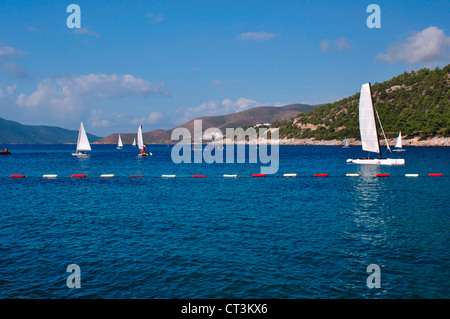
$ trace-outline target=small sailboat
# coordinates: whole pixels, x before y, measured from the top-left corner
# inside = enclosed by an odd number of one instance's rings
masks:
[[[346,138],[345,137],[344,142],[343,148],[349,148],[348,142]]]
[[[376,114],[381,129],[386,142],[387,149],[391,151],[385,135],[377,112],[373,105],[371,87],[370,83],[366,83],[362,85],[359,104],[359,122],[362,146],[362,149],[369,152],[379,153],[379,158],[371,158],[347,159],[347,163],[362,164],[392,165],[405,165],[405,159],[399,159],[383,158],[381,154],[377,125],[375,118]]]
[[[72,153],[72,156],[80,157],[81,158],[90,156],[90,154],[84,152],[87,151],[91,151],[91,149],[85,130],[82,122],[81,121],[78,137],[77,144],[76,153]]]
[[[397,141],[394,147],[397,148],[392,151],[394,151],[401,152],[399,151],[404,151],[406,150],[402,148],[402,141],[401,132],[399,132],[399,137],[398,135]]]
[[[132,145],[134,147],[136,147],[136,138],[134,138]]]
[[[123,147],[122,139],[121,138],[120,133],[118,139],[118,144],[117,149],[122,149]]]
[[[152,153],[148,154],[146,151],[146,147],[144,143],[143,142],[142,125],[140,125],[138,129],[137,140],[137,144],[139,149],[141,150],[139,154],[137,155],[141,156],[145,156],[152,155]]]

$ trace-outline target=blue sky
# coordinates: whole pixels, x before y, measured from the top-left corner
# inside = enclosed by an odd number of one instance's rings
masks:
[[[363,82],[381,82],[404,72],[425,67],[441,67],[450,63],[450,1],[250,1],[176,0],[156,1],[17,1],[3,0],[0,5],[0,117],[28,124],[47,124],[76,130],[82,120],[88,132],[102,136],[118,132],[135,132],[141,123],[146,131],[159,128],[168,129],[200,116],[227,114],[262,105],[279,106],[296,103],[317,104],[335,101],[358,92]],[[66,22],[70,14],[65,11],[71,3],[79,5],[81,12],[81,28],[68,29]],[[369,28],[365,22],[370,15],[366,10],[372,2],[381,8],[381,28]]]

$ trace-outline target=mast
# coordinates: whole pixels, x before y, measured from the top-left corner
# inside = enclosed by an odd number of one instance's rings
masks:
[[[375,114],[378,119],[379,122],[379,120],[378,115],[375,109],[375,108],[372,97],[371,83],[369,82],[368,81],[370,96],[372,104],[372,108],[374,113],[374,117],[375,119]],[[376,120],[375,122],[375,126],[377,138],[378,149],[379,157],[382,158],[381,150],[380,145],[379,139],[378,137],[379,135],[378,130],[378,126]]]

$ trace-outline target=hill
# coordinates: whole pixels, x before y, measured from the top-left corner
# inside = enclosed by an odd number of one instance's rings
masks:
[[[393,138],[397,136],[400,130],[407,139],[425,140],[440,137],[450,137],[450,64],[441,69],[437,68],[431,71],[425,68],[418,71],[406,72],[387,81],[373,84],[372,89],[373,101],[382,123],[387,138]],[[322,105],[310,112],[299,114],[292,120],[272,122],[271,128],[279,128],[280,139],[342,140],[346,137],[360,140],[358,113],[359,100],[360,92],[336,102]]]
[[[301,112],[307,112],[313,110],[315,106],[300,104],[294,104],[281,107],[265,106],[252,108],[248,110],[226,115],[201,117],[194,119],[197,120],[202,120],[202,127],[203,131],[208,128],[213,127],[221,129],[224,134],[226,128],[233,128],[251,126],[261,123],[271,123],[274,121],[284,121],[294,118]],[[159,130],[161,129],[143,133],[144,144],[168,144],[173,143],[171,136],[173,129],[167,130]],[[96,142],[96,144],[115,144],[118,140],[118,132],[107,136]],[[136,138],[136,133],[120,133],[122,140],[124,144],[131,144],[134,138]],[[187,128],[193,136],[194,123],[193,120],[178,126]]]
[[[69,130],[58,127],[38,125],[25,125],[12,121],[0,118],[0,144],[57,144],[72,143],[76,144],[78,135],[78,130]],[[88,138],[91,143],[96,141],[101,138],[91,134],[87,134]]]

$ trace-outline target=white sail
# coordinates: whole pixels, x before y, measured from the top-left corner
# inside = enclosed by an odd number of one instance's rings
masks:
[[[139,149],[143,150],[143,143],[144,145],[143,140],[142,129],[142,125],[140,125],[138,129],[137,139],[138,139],[137,141]]]
[[[80,128],[78,136],[77,146],[76,150],[79,151],[90,151],[91,149],[86,133],[82,121],[80,127]]]
[[[119,148],[123,147],[123,145],[122,140],[120,135],[119,133],[118,142],[118,146]]]
[[[134,138],[132,145],[132,146],[136,146],[136,139]]]
[[[400,132],[398,137],[397,140],[397,141],[395,145],[396,148],[402,148],[402,143],[401,132]]]
[[[362,84],[359,106],[359,118],[360,130],[362,145],[363,150],[376,153],[380,153],[378,137],[376,126],[374,110],[372,102],[370,83]]]

